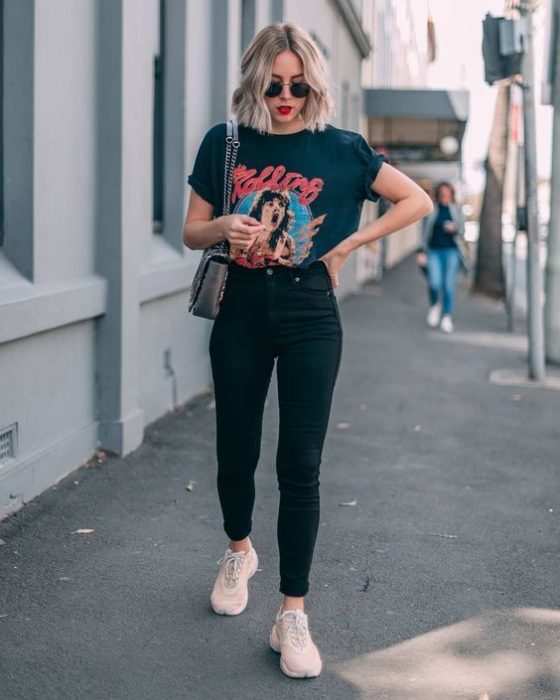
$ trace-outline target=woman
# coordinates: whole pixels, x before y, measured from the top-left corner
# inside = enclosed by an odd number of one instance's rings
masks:
[[[311,677],[321,673],[321,657],[310,636],[304,603],[319,521],[319,468],[342,347],[342,328],[334,292],[342,269],[352,250],[410,224],[431,210],[431,201],[411,180],[388,165],[357,133],[342,130],[326,123],[333,110],[322,54],[309,35],[294,23],[270,25],[259,32],[241,59],[241,84],[233,93],[232,109],[239,122],[240,147],[234,174],[231,215],[218,216],[222,199],[225,123],[210,128],[201,144],[189,182],[192,188],[184,229],[184,242],[190,249],[201,249],[226,238],[232,251],[225,294],[212,328],[209,346],[216,405],[218,491],[228,544],[211,596],[211,606],[217,614],[238,615],[248,602],[248,579],[257,571],[257,556],[249,538],[254,497],[254,474],[260,453],[263,410],[273,368],[276,361],[280,419],[276,464],[280,495],[277,529],[280,560],[280,591],[283,597],[270,637],[271,648],[280,653],[281,671],[292,677]],[[357,228],[364,199],[377,200],[380,194],[396,203],[386,215],[361,230]]]
[[[441,330],[447,333],[452,333],[454,329],[453,314],[456,275],[460,260],[455,236],[464,236],[464,220],[461,210],[455,203],[455,192],[453,186],[447,182],[442,182],[436,187],[435,196],[437,205],[429,216],[424,219],[422,229],[423,249],[427,254],[427,264],[430,302],[430,307],[427,317],[427,322],[430,327],[440,326]],[[440,294],[443,294],[443,306],[440,301]]]

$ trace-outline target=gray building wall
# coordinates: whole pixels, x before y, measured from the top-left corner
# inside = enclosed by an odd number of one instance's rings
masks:
[[[164,46],[160,47],[160,0],[4,0],[3,73],[3,243],[0,247],[0,517],[7,515],[83,463],[98,447],[125,454],[142,444],[144,426],[205,388],[211,382],[207,346],[211,324],[186,313],[187,291],[200,255],[183,247],[181,233],[188,195],[186,179],[201,139],[210,125],[228,117],[231,92],[237,84],[242,41],[242,16],[257,30],[272,20],[293,19],[315,35],[327,51],[338,100],[345,94],[344,125],[339,111],[336,124],[358,131],[360,120],[360,72],[364,39],[348,21],[349,2],[277,0],[227,1],[164,0]],[[163,48],[163,225],[155,229],[152,216],[153,190],[154,55]],[[352,261],[344,272],[340,295],[356,284],[356,262]]]

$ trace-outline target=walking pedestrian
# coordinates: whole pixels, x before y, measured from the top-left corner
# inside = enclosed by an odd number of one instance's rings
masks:
[[[203,249],[226,238],[231,248],[227,282],[220,309],[211,329],[209,349],[215,396],[218,471],[217,486],[228,543],[211,595],[211,608],[220,615],[238,615],[248,602],[248,580],[257,570],[258,558],[250,538],[255,491],[254,474],[260,454],[264,405],[275,362],[277,373],[280,422],[276,460],[280,499],[277,528],[280,563],[280,592],[283,597],[270,636],[271,647],[280,653],[280,669],[290,677],[312,677],[321,673],[321,658],[310,634],[304,607],[319,521],[319,469],[342,348],[342,326],[335,295],[340,273],[351,252],[424,216],[432,207],[431,201],[415,183],[383,161],[360,134],[336,128],[327,121],[334,111],[322,54],[308,33],[293,23],[268,25],[258,33],[242,57],[240,86],[233,93],[232,110],[239,124],[239,147],[231,194],[232,214],[219,216],[223,192],[226,123],[211,126],[201,143],[189,181],[192,188],[183,233],[184,244],[193,249]],[[377,200],[380,194],[396,204],[383,217],[357,231],[363,200]]]
[[[427,260],[430,306],[427,316],[427,324],[433,328],[440,326],[441,330],[447,333],[452,333],[454,329],[453,316],[457,270],[460,262],[457,237],[464,237],[465,228],[462,211],[455,202],[455,190],[449,182],[441,182],[436,188],[435,195],[436,205],[431,213],[422,221],[422,246],[426,254]]]

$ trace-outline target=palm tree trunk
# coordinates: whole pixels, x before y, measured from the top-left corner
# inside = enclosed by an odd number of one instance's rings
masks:
[[[498,89],[486,165],[486,182],[480,216],[480,230],[477,253],[473,290],[495,298],[505,298],[505,285],[502,258],[502,221],[503,195],[507,161],[510,103],[510,85],[502,85]]]

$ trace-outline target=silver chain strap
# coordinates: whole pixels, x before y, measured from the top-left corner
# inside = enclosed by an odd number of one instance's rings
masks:
[[[226,147],[225,156],[224,176],[223,199],[223,216],[228,215],[230,211],[232,190],[233,186],[233,173],[237,157],[237,151],[240,145],[238,137],[238,126],[236,120],[231,120],[227,125]],[[216,243],[216,248],[223,252],[229,252],[229,243],[227,240]]]
[[[229,241],[225,239],[210,246],[204,250],[192,283],[189,296],[189,311],[207,318],[215,318],[216,307],[220,302],[225,286],[225,281],[227,274],[227,266],[230,260],[229,253]],[[224,171],[223,215],[228,215],[230,211],[233,182],[233,172],[237,157],[237,151],[240,145],[238,134],[238,126],[236,120],[232,120],[227,123],[226,145]],[[193,311],[200,293],[208,267],[212,262],[221,263],[220,267],[225,268],[225,273],[222,272],[221,282],[217,287],[215,281],[210,284],[210,293],[199,310]],[[214,291],[218,296],[218,300],[211,298]]]

